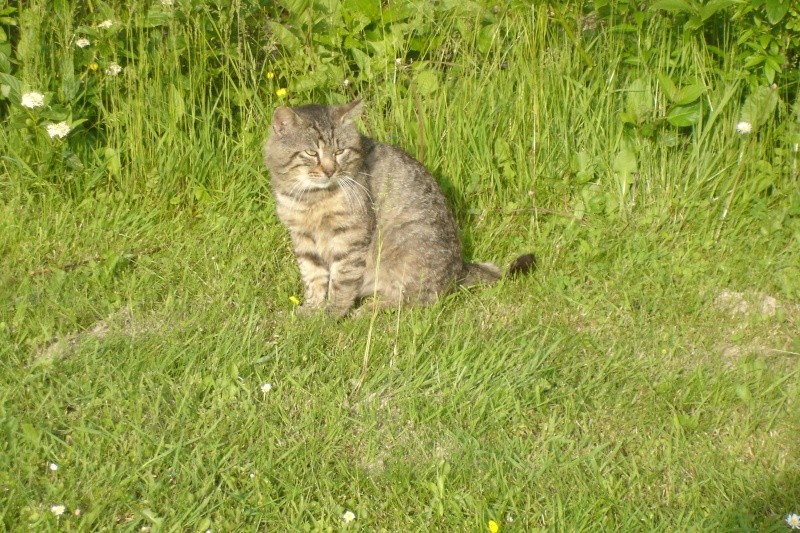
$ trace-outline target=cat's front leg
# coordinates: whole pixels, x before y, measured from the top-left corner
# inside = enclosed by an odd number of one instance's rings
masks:
[[[304,300],[302,305],[297,309],[297,313],[303,316],[308,316],[324,307],[326,299],[330,275],[328,267],[319,255],[315,253],[297,253],[297,260],[301,276],[305,287]]]
[[[326,311],[332,316],[338,318],[344,316],[354,305],[361,289],[366,263],[364,250],[354,250],[350,254],[331,263],[328,300]]]

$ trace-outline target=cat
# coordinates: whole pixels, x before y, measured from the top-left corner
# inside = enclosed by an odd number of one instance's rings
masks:
[[[493,282],[501,278],[501,269],[490,263],[464,263],[458,229],[453,214],[440,187],[423,165],[399,148],[375,141],[359,133],[356,123],[362,112],[363,102],[356,100],[347,104],[330,106],[312,104],[295,107],[280,106],[275,109],[270,132],[263,151],[265,165],[269,171],[279,219],[288,228],[305,290],[304,301],[297,312],[305,316],[322,309],[334,317],[343,317],[362,299],[372,297],[371,307],[393,307],[405,304],[428,304],[457,287]],[[535,267],[534,255],[526,254],[516,259],[507,270],[508,276],[528,272]]]

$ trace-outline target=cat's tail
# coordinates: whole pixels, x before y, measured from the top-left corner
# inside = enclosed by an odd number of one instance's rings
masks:
[[[498,281],[503,275],[501,269],[497,266],[491,263],[465,263],[460,285],[467,287],[479,284],[488,284]],[[534,254],[525,254],[520,256],[511,263],[505,273],[505,277],[514,277],[532,272],[536,266],[536,260]]]

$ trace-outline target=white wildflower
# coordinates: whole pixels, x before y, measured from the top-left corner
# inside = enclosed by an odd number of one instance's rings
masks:
[[[114,24],[115,23],[111,20],[105,20],[97,25],[98,30],[99,29],[107,29],[111,28]]]
[[[59,466],[55,463],[49,463],[48,466],[49,470],[54,471],[54,472],[58,470]]]
[[[81,515],[81,509],[77,508],[78,509],[75,509],[74,514],[77,518],[78,517]]]
[[[51,138],[62,138],[66,136],[70,131],[70,127],[67,123],[62,121],[62,122],[54,124],[48,124],[46,127],[48,133]]]
[[[751,123],[745,121],[741,121],[736,125],[736,129],[738,133],[743,134],[747,134],[751,132],[752,131],[752,127]]]
[[[54,515],[59,516],[63,515],[66,509],[67,508],[63,505],[53,505],[50,510]]]
[[[168,8],[174,6],[174,0],[161,0],[161,5]]]
[[[123,69],[124,68],[115,62],[111,62],[113,63],[110,63],[106,70],[106,74],[112,76],[116,76],[122,72]]]
[[[344,79],[342,83],[344,87],[348,87],[350,84],[351,83],[349,79]]]
[[[40,93],[36,92],[29,92],[22,95],[21,100],[21,105],[28,108],[33,109],[44,105],[44,95]]]
[[[86,38],[78,38],[75,43],[77,47],[82,48],[83,48],[87,47],[91,45],[91,42]]]
[[[348,510],[346,511],[345,511],[342,517],[343,521],[346,523],[352,522],[356,517],[355,513],[349,510]]]
[[[796,530],[800,530],[800,515],[792,513],[786,516],[785,521],[789,528]]]
[[[264,383],[260,388],[261,392],[265,394],[269,393],[272,389],[272,385],[269,383]]]

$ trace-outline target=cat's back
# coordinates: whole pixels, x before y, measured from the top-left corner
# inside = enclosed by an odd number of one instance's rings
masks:
[[[462,270],[462,251],[456,223],[445,196],[435,179],[422,164],[398,147],[370,140],[364,158],[364,172],[369,175],[376,220],[377,231],[383,237],[382,250],[384,263],[396,262],[406,266],[413,265],[413,272],[428,272],[428,282],[438,291],[443,290]]]
[[[366,139],[367,145],[364,161],[364,170],[368,174],[376,200],[380,203],[388,203],[394,207],[415,210],[437,210],[443,213],[430,212],[429,215],[442,214],[450,216],[450,211],[443,193],[435,179],[421,163],[397,146]]]

